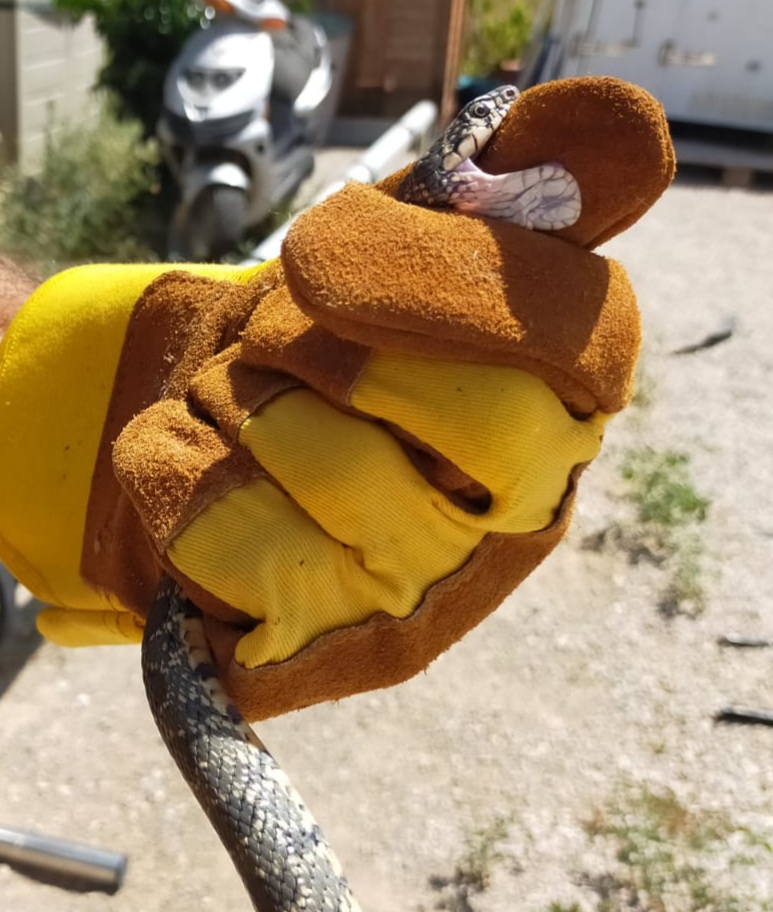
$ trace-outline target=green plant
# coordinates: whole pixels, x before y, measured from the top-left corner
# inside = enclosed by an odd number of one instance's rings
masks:
[[[134,121],[119,121],[108,102],[104,102],[94,123],[85,126],[67,125],[54,132],[49,128],[41,169],[32,177],[13,166],[0,171],[0,246],[6,251],[41,264],[63,264],[92,259],[146,259],[151,252],[138,241],[138,198],[153,189],[158,156],[155,144],[143,139],[140,125]]]
[[[489,886],[493,863],[501,858],[497,845],[507,838],[509,827],[503,818],[497,817],[491,825],[484,829],[476,831],[467,841],[467,851],[458,864],[457,869],[458,878],[477,892],[481,892]]]
[[[692,522],[703,522],[707,516],[709,501],[697,494],[690,480],[688,471],[689,457],[684,454],[671,451],[659,453],[649,449],[630,451],[625,458],[622,470],[623,477],[631,483],[631,498],[637,506],[639,521],[665,528],[674,528]]]
[[[78,19],[87,14],[92,14],[97,33],[105,40],[106,62],[99,74],[98,85],[115,93],[120,100],[120,115],[140,120],[147,135],[152,135],[160,112],[164,76],[171,62],[188,36],[207,21],[202,0],[54,0],[55,8]]]
[[[660,600],[660,610],[667,617],[678,613],[696,615],[703,610],[705,602],[703,582],[703,544],[695,528],[707,518],[710,501],[697,493],[689,476],[689,458],[684,454],[671,451],[659,453],[647,448],[629,451],[623,462],[622,475],[629,484],[628,496],[636,506],[639,527],[636,535],[624,532],[619,537],[632,554],[646,554],[657,562],[667,564],[670,571],[670,580]]]
[[[589,837],[612,840],[621,870],[601,875],[582,877],[581,882],[595,891],[601,901],[599,908],[605,912],[636,910],[640,912],[747,912],[770,909],[770,903],[736,895],[735,878],[727,878],[735,884],[732,893],[718,884],[716,876],[718,856],[727,850],[727,840],[731,833],[745,834],[744,830],[735,827],[729,817],[720,813],[694,811],[686,807],[670,789],[654,790],[643,785],[627,789],[583,823]],[[732,872],[745,862],[744,857],[731,852],[727,861]],[[768,843],[747,837],[748,845],[765,847]]]
[[[509,0],[470,0],[468,14],[468,26],[461,68],[462,73],[472,76],[489,76],[502,61],[515,59],[520,55],[528,39],[532,22],[531,8],[534,4],[514,3]]]
[[[497,846],[508,836],[509,827],[505,819],[498,817],[489,826],[474,833],[466,839],[466,851],[457,864],[453,877],[432,877],[430,882],[434,889],[444,891],[436,907],[447,912],[474,912],[469,897],[487,890],[491,880],[493,865],[503,858]]]

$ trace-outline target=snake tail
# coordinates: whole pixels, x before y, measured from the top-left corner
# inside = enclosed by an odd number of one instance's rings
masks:
[[[162,583],[147,621],[142,650],[143,679],[152,714],[166,746],[229,853],[257,912],[360,912],[337,861],[318,826],[284,772],[231,703],[217,677],[198,609],[188,601],[170,579]]]

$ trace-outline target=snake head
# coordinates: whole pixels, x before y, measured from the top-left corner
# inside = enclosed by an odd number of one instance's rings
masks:
[[[401,184],[397,194],[399,199],[405,202],[428,206],[439,207],[453,206],[455,194],[453,188],[463,182],[458,179],[461,174],[482,174],[473,160],[482,150],[498,128],[519,94],[515,86],[503,86],[478,97],[469,102],[428,150],[416,163]]]
[[[475,161],[507,115],[520,92],[513,86],[504,86],[480,96],[467,104],[439,138],[404,178],[397,191],[397,198],[404,202],[439,208],[452,208],[461,212],[506,220],[527,228],[552,231],[575,224],[581,213],[580,189],[574,177],[558,163],[549,163],[525,170],[495,175],[484,172]]]
[[[451,172],[463,169],[480,170],[474,165],[473,158],[479,154],[498,128],[519,94],[518,89],[513,86],[504,86],[478,97],[467,104],[460,112],[450,126],[429,150],[427,157],[440,158],[440,166],[443,170]]]

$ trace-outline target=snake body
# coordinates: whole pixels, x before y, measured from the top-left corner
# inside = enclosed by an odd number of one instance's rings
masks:
[[[402,201],[424,206],[456,209],[460,211],[509,221],[530,229],[555,230],[571,226],[580,217],[581,195],[576,179],[559,163],[546,163],[527,169],[498,175],[486,174],[473,161],[500,125],[519,95],[514,86],[504,86],[479,97],[467,104],[440,137],[404,178],[398,190],[398,198]]]
[[[143,644],[143,674],[150,707],[165,744],[229,852],[258,912],[358,912],[359,908],[320,829],[281,769],[229,700],[217,678],[199,612],[169,581],[163,582],[147,621]],[[505,219],[530,228],[553,230],[573,224],[580,214],[580,191],[574,178],[560,164],[547,164],[508,174],[488,175],[472,162],[502,122],[518,95],[516,88],[504,87],[472,101],[406,176],[398,191],[398,199],[418,205],[451,208],[469,213]]]
[[[198,609],[183,597],[171,581],[163,582],[147,621],[142,650],[143,677],[151,711],[167,748],[225,846],[248,891],[255,909],[261,912],[359,912],[337,860],[317,824],[288,778],[230,701],[217,678]]]

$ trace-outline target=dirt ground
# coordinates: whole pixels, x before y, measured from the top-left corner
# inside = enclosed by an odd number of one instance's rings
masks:
[[[258,731],[287,770],[326,831],[366,912],[417,912],[448,904],[452,878],[472,832],[507,822],[486,888],[454,906],[477,912],[588,912],[605,908],[598,884],[613,860],[604,841],[590,840],[580,823],[628,783],[670,788],[687,807],[728,813],[742,833],[755,832],[763,848],[739,869],[729,862],[740,835],[727,835],[727,852],[711,859],[711,882],[748,897],[730,910],[754,912],[773,901],[773,728],[716,725],[713,714],[728,701],[773,709],[772,649],[722,649],[716,640],[727,633],[773,638],[771,587],[773,583],[773,259],[773,197],[769,192],[728,190],[710,182],[680,179],[645,219],[603,250],[626,264],[638,293],[647,337],[642,365],[649,399],[610,424],[603,454],[583,478],[572,533],[559,549],[491,618],[414,680],[397,688],[311,709],[261,725]],[[126,882],[115,895],[66,892],[0,865],[0,908],[20,912],[175,912],[250,908],[227,858],[163,748],[145,705],[136,648],[65,651],[24,638],[25,616],[15,618],[16,639],[5,645],[5,689],[0,698],[0,826],[21,827],[128,853]],[[619,469],[624,452],[643,445],[688,453],[694,488],[712,502],[703,535],[707,605],[701,616],[664,618],[656,606],[669,570],[645,561],[634,565],[623,550],[585,548],[586,538],[631,515]],[[670,353],[713,332],[732,316],[735,334],[717,346],[682,357]]]

